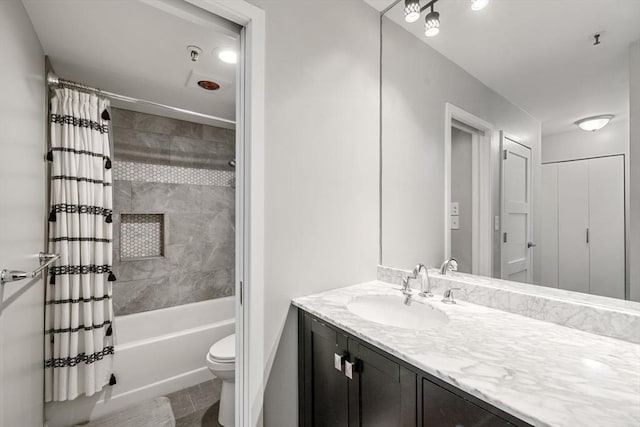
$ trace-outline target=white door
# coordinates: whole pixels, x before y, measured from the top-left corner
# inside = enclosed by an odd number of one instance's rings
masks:
[[[568,290],[589,293],[589,249],[588,238],[589,216],[589,193],[588,184],[589,180],[588,161],[573,161],[569,162],[559,163],[558,168],[558,254],[558,282],[560,288]]]
[[[541,170],[542,174],[541,197],[541,233],[540,250],[541,276],[541,284],[545,286],[558,287],[558,163],[552,163],[550,164],[543,164]]]
[[[21,1],[0,1],[0,50],[4,58],[0,70],[0,181],[0,269],[32,270],[39,265],[38,253],[45,248],[45,138],[46,120],[45,107],[44,56]],[[0,284],[0,427],[29,426],[43,426],[44,338],[44,286],[42,278]]]
[[[589,246],[590,254],[589,283],[589,292],[592,294],[625,299],[625,225],[624,202],[624,156],[616,156],[591,159],[588,161],[589,171]]]
[[[502,244],[501,248],[502,264],[502,279],[523,282],[531,282],[531,153],[530,149],[503,136],[502,141],[503,150],[502,173]]]

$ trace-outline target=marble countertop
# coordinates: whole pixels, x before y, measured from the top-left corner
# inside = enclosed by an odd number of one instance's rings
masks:
[[[385,282],[374,281],[294,299],[293,304],[414,366],[535,426],[573,427],[578,426],[640,426],[640,345],[597,335],[461,301],[454,305],[443,304],[438,297],[427,299],[415,296],[413,304],[428,303],[447,314],[450,322],[434,329],[418,330],[399,328],[367,321],[348,310],[347,305],[354,298],[365,295],[399,295],[399,287]]]

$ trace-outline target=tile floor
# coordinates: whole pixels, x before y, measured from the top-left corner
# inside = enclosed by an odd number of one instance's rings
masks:
[[[219,402],[222,382],[218,379],[214,379],[170,394],[168,395],[176,422],[176,427],[221,427],[218,421]]]

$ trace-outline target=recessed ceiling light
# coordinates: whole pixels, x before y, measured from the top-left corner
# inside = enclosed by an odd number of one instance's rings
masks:
[[[471,0],[471,9],[474,11],[478,11],[482,9],[488,5],[489,0]]]
[[[218,55],[219,59],[226,63],[235,64],[237,63],[237,53],[231,50],[221,50]]]
[[[588,131],[596,131],[602,128],[608,124],[614,116],[612,115],[601,115],[589,117],[579,120],[574,123],[583,130]]]

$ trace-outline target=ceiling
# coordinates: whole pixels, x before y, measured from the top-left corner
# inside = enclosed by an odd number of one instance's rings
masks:
[[[239,27],[231,23],[180,0],[22,0],[45,52],[49,57],[54,70],[60,77],[131,97],[143,99],[235,121],[236,72],[237,66],[220,61],[216,53],[223,48],[238,49]],[[114,100],[112,105],[139,111],[225,127],[234,125],[151,107]],[[198,87],[194,82],[203,79],[217,81],[221,87],[218,91],[208,92]],[[187,45],[196,45],[203,50],[198,62],[191,62]]]
[[[419,21],[410,24],[404,21],[402,0],[386,15],[451,60],[488,86],[541,121],[544,136],[576,129],[573,123],[580,118],[600,114],[616,114],[615,122],[628,120],[629,79],[628,72],[629,44],[640,38],[640,0],[491,0],[486,8],[477,12],[470,10],[470,0],[440,0],[436,5],[436,11],[440,12],[441,30],[438,36],[431,38],[424,37],[424,14]],[[364,0],[381,11],[393,2],[388,0]],[[601,45],[593,46],[592,34],[602,32]]]

